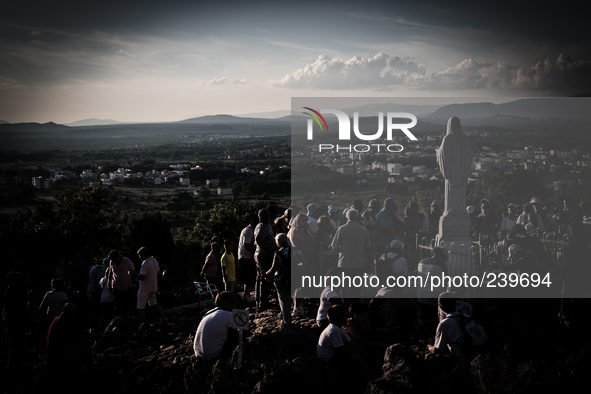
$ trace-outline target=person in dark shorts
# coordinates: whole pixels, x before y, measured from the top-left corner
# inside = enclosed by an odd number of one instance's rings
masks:
[[[243,301],[247,302],[247,303],[256,301],[251,294],[252,291],[256,282],[256,265],[254,259],[255,246],[254,239],[254,230],[258,222],[258,218],[255,214],[251,219],[249,224],[241,232],[238,247],[238,253],[237,282],[244,286],[244,292]]]

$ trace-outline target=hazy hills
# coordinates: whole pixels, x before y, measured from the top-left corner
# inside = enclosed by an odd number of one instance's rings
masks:
[[[273,118],[258,118],[221,114],[191,118],[174,122],[150,123],[123,123],[113,120],[88,119],[64,125],[53,123],[21,123],[13,124],[0,122],[0,150],[28,152],[58,149],[62,150],[107,149],[175,144],[193,144],[225,137],[241,138],[262,137],[276,135],[289,135],[291,131],[291,116]],[[486,103],[452,104],[440,106],[428,105],[412,105],[376,104],[360,107],[360,114],[373,117],[379,112],[408,112],[416,114],[419,119],[418,128],[422,127],[425,133],[444,132],[447,120],[452,116],[458,116],[465,126],[484,126],[513,132],[538,130],[543,131],[554,131],[559,127],[586,133],[591,125],[591,98],[536,98],[518,100],[501,104]],[[297,112],[296,116],[306,116]],[[329,123],[334,120],[330,116]]]
[[[550,119],[581,118],[588,117],[591,109],[591,99],[587,98],[575,98],[564,97],[560,98],[538,98],[522,99],[506,103],[496,104],[486,102],[480,103],[454,104],[444,106],[438,109],[426,117],[429,119],[448,119],[452,116],[456,116],[462,119],[487,118],[499,116],[504,116],[521,118],[542,119]]]
[[[103,119],[89,118],[91,119],[87,119],[81,120],[66,124],[65,125],[72,127],[87,126],[108,125],[115,124],[119,124],[124,123],[115,120],[107,119]]]
[[[175,124],[241,124],[245,125],[262,124],[278,124],[290,122],[290,118],[286,117],[269,119],[270,118],[261,118],[241,117],[224,114],[212,115],[193,118],[188,119],[177,122],[172,122]]]
[[[49,150],[88,150],[113,149],[176,144],[190,145],[208,140],[214,140],[223,137],[245,138],[278,135],[289,135],[291,126],[288,119],[270,120],[264,119],[239,118],[226,115],[216,116],[192,119],[178,122],[162,123],[141,123],[129,124],[123,123],[103,125],[79,126],[59,125],[51,122],[42,124],[34,123],[0,124],[0,151],[12,151],[31,152]]]

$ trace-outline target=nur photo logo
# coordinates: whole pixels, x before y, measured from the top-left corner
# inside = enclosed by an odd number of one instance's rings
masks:
[[[338,123],[338,141],[351,141],[353,136],[358,140],[370,142],[378,140],[383,138],[385,129],[385,137],[386,141],[393,141],[394,131],[401,131],[410,141],[418,141],[417,137],[409,130],[417,124],[417,120],[416,116],[410,113],[402,112],[387,112],[384,117],[384,112],[378,112],[378,122],[377,131],[363,132],[360,129],[360,119],[359,112],[353,112],[353,117],[352,121],[348,114],[342,110],[332,109],[324,109],[316,110],[310,107],[301,107],[307,110],[304,114],[310,117],[307,121],[307,140],[313,141],[314,137],[314,124],[316,124],[321,131],[329,132],[327,121],[323,115],[334,115]],[[382,143],[346,145],[332,144],[318,144],[319,152],[330,150],[355,152],[362,153],[374,150],[378,152],[385,150],[393,153],[403,151],[403,146],[399,144],[388,144]],[[408,120],[411,122],[400,123],[400,120]]]

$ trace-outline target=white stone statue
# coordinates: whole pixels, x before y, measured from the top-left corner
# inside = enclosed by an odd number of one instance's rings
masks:
[[[461,213],[465,214],[465,196],[467,180],[471,173],[473,156],[472,149],[467,135],[462,131],[460,121],[457,117],[453,117],[448,120],[446,136],[443,139],[441,146],[437,149],[436,154],[437,160],[442,174],[445,179],[445,203],[444,214],[457,214]]]
[[[450,117],[447,126],[447,132],[440,147],[435,151],[440,170],[445,180],[445,202],[444,211],[440,222],[439,233],[436,239],[448,242],[453,241],[469,242],[471,245],[471,223],[465,209],[467,179],[471,175],[473,155],[468,136],[462,131],[460,121],[457,117]]]

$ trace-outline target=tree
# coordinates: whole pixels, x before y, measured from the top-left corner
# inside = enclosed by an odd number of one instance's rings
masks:
[[[217,204],[207,212],[201,213],[196,219],[196,224],[192,232],[193,237],[207,244],[214,235],[216,235],[223,239],[227,238],[232,239],[236,244],[241,230],[248,223],[250,215],[256,215],[258,209],[254,206],[232,201],[225,201],[227,202]]]
[[[525,170],[518,170],[513,172],[505,172],[501,171],[493,173],[482,178],[480,182],[468,193],[467,199],[473,206],[484,198],[489,199],[495,210],[499,212],[504,211],[507,204],[512,203],[519,205],[530,201],[533,196],[538,196],[543,199],[547,197],[549,193],[545,187],[543,181],[537,173]]]
[[[129,214],[128,224],[124,232],[126,253],[131,256],[135,256],[138,249],[143,246],[148,248],[159,261],[161,263],[168,266],[171,262],[174,251],[174,243],[171,233],[171,227],[165,216],[161,213],[156,211],[137,211]]]
[[[54,201],[46,201],[34,210],[21,211],[9,217],[7,222],[3,223],[0,238],[4,246],[4,255],[9,264],[3,265],[3,270],[18,269],[27,275],[32,285],[44,288],[53,276],[60,276],[69,283],[82,287],[86,285],[89,267],[99,259],[105,257],[109,248],[118,246],[121,239],[121,227],[117,224],[118,212],[115,207],[116,201],[114,195],[100,187],[92,188],[88,187],[77,191],[69,191],[56,196]]]

